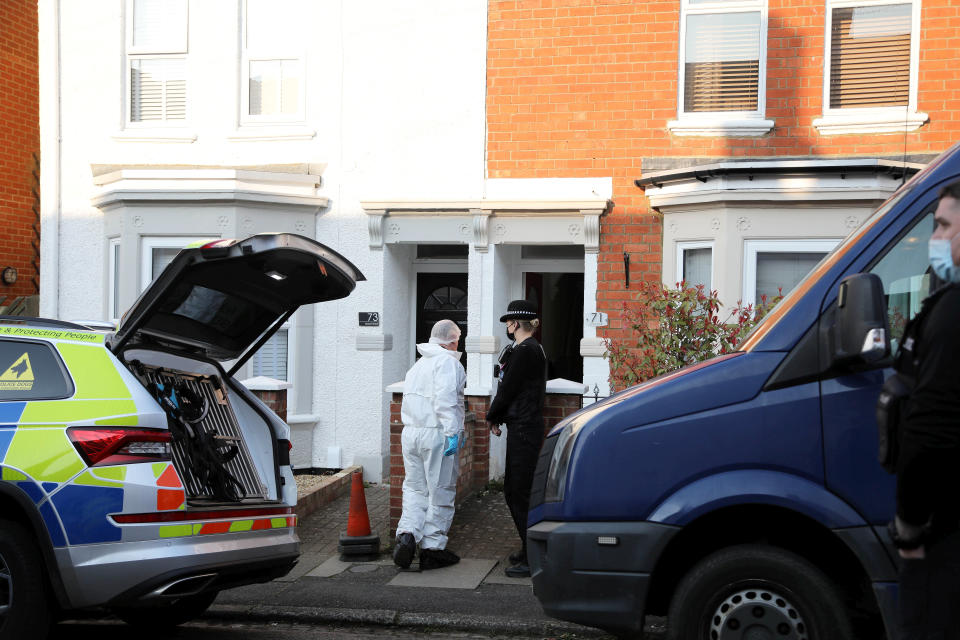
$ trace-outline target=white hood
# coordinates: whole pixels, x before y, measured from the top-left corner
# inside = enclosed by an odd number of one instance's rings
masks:
[[[448,350],[437,344],[429,343],[420,343],[416,345],[419,354],[424,357],[434,357],[442,355],[448,355],[453,357],[459,362],[461,358],[461,352]]]
[[[416,346],[422,356],[407,373],[404,383],[404,391],[401,409],[401,420],[405,426],[428,428],[439,428],[445,436],[457,435],[463,428],[465,410],[464,403],[465,371],[459,360],[461,353],[448,350],[437,344],[423,343]]]

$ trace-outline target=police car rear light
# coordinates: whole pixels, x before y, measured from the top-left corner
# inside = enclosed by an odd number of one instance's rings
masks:
[[[174,511],[133,514],[113,514],[109,517],[119,524],[165,523],[204,520],[278,517],[296,515],[293,507],[268,507],[266,508],[229,509],[194,511]]]
[[[123,464],[171,461],[171,447],[172,435],[167,430],[130,427],[72,427],[67,429],[67,434],[81,456],[89,466],[106,466]]]

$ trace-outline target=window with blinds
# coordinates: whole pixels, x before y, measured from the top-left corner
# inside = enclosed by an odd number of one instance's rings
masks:
[[[681,21],[681,114],[694,115],[710,113],[737,113],[742,117],[762,117],[764,88],[766,0],[741,0],[734,2],[719,0],[683,0]]]
[[[134,123],[148,123],[181,122],[186,119],[187,109],[186,67],[187,39],[187,0],[130,0],[128,5],[129,17],[128,27],[129,33],[127,55],[129,74],[129,122]]]
[[[807,275],[826,254],[826,252],[757,252],[756,257],[756,269],[755,298],[758,305],[762,301],[770,302],[780,295],[786,295]]]
[[[160,122],[186,119],[186,96],[185,59],[163,58],[155,59],[141,58],[130,61],[130,122]]]
[[[760,69],[760,12],[741,13],[692,14],[687,16],[684,70],[684,112],[758,111]]]
[[[892,107],[909,105],[912,19],[913,8],[910,3],[831,8],[829,104],[831,109]]]
[[[282,328],[275,333],[270,339],[261,346],[251,359],[253,376],[263,376],[279,380],[288,381],[287,365],[288,361],[288,329]]]

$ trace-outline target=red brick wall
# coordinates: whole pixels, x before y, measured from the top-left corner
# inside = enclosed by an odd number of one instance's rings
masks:
[[[287,415],[287,389],[281,389],[279,390],[252,390],[252,393],[258,397],[268,407],[282,420],[286,423]]]
[[[36,0],[4,0],[0,5],[0,73],[4,80],[4,90],[0,98],[0,240],[0,270],[10,265],[18,270],[18,281],[13,286],[0,284],[0,297],[38,294],[39,242],[39,220],[33,210],[39,211],[39,106],[38,65],[38,17]]]
[[[672,137],[666,123],[677,117],[680,1],[676,0],[638,2],[634,0],[492,0],[489,4],[487,106],[487,173],[492,178],[575,177],[613,177],[614,209],[601,219],[601,251],[598,268],[598,310],[610,312],[610,328],[598,333],[608,336],[617,331],[619,301],[625,298],[623,252],[631,254],[631,282],[660,279],[661,217],[649,209],[642,192],[632,182],[642,176],[642,158],[670,157],[809,156],[896,156],[904,152],[904,134],[821,136],[811,123],[821,115],[825,8],[823,0],[769,0],[766,116],[776,121],[772,133],[758,138]],[[930,122],[906,137],[908,154],[940,153],[960,137],[960,6],[956,0],[923,0],[917,109],[930,115]]]
[[[467,440],[465,447],[460,452],[460,473],[457,484],[457,504],[461,503],[472,494],[485,486],[489,479],[489,453],[490,431],[485,419],[490,400],[488,396],[467,396],[468,419],[465,425]],[[403,427],[400,415],[402,394],[393,393],[390,408],[390,539],[395,538],[396,527],[402,512],[402,484],[405,476],[402,455],[401,434]],[[547,394],[545,406],[545,416],[548,432],[560,419],[580,409],[581,397],[577,395]]]

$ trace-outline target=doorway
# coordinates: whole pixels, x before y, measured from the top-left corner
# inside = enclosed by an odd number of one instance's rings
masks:
[[[449,319],[455,321],[461,332],[457,350],[464,354],[465,339],[467,335],[467,273],[417,273],[416,319],[415,340],[417,344],[428,342],[433,325],[441,319]],[[466,368],[466,358],[462,354],[461,361]]]
[[[580,353],[580,341],[583,336],[583,297],[584,273],[526,272],[525,277],[525,298],[537,304],[541,325],[535,337],[542,344],[548,358],[548,379],[561,378],[578,382],[583,380],[583,359]]]

